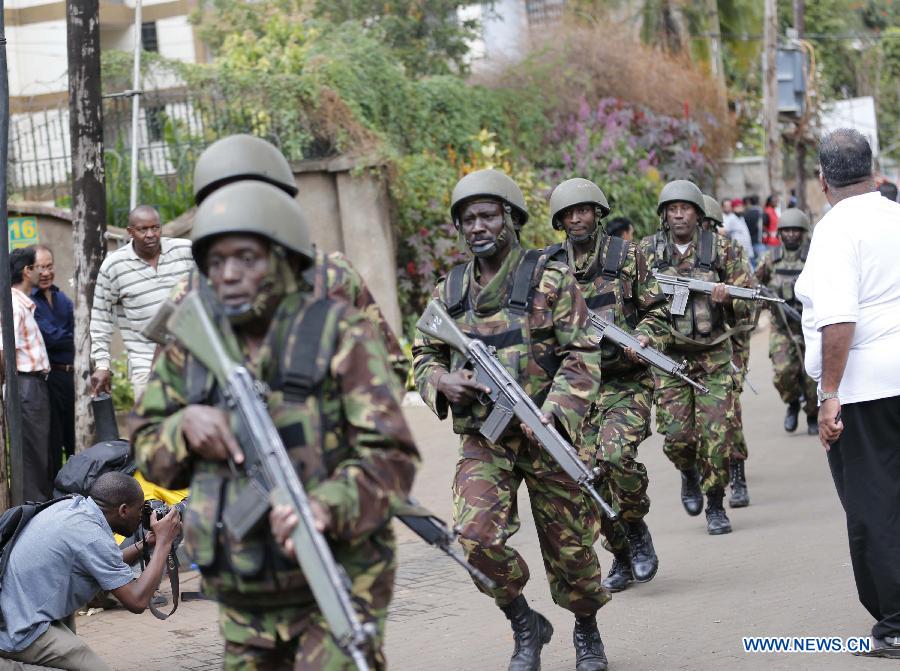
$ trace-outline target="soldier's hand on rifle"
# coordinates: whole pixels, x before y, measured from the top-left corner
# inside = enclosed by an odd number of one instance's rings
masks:
[[[177,509],[173,507],[169,511],[163,518],[157,520],[154,513],[151,517],[150,523],[152,534],[155,538],[154,544],[164,548],[168,548],[180,534],[182,529],[181,515]]]
[[[462,369],[451,373],[447,373],[440,376],[437,383],[437,389],[453,404],[470,404],[475,400],[478,393],[490,394],[490,388],[477,382],[474,373],[470,370]]]
[[[281,505],[272,506],[269,517],[270,526],[275,539],[286,555],[296,557],[293,540],[291,535],[299,522],[299,517],[291,506]],[[314,499],[310,498],[309,503],[315,521],[316,529],[323,534],[331,524],[330,515],[326,508]]]
[[[525,424],[521,422],[520,426],[527,439],[533,442],[537,442],[537,438],[533,431]],[[540,415],[541,423],[547,426],[551,425],[553,421],[553,416],[542,412]]]
[[[91,395],[96,396],[102,393],[111,393],[111,377],[109,369],[96,369],[91,376]]]
[[[182,431],[190,449],[204,459],[212,461],[224,461],[230,458],[237,464],[243,463],[243,455],[237,440],[230,429],[228,416],[219,408],[201,405],[189,405],[183,410]]]
[[[731,300],[727,289],[725,283],[717,283],[713,288],[711,294],[712,303],[721,304],[727,303]]]
[[[633,348],[627,347],[623,350],[628,359],[635,363],[640,363],[641,360]],[[650,344],[650,339],[645,335],[635,335],[636,339],[640,342],[642,347],[646,347]]]

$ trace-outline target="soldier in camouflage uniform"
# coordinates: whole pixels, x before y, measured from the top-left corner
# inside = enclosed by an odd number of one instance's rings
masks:
[[[612,592],[622,591],[633,580],[646,583],[655,576],[659,565],[649,530],[644,520],[650,506],[647,470],[636,458],[638,446],[650,433],[650,421],[654,382],[652,372],[629,350],[623,351],[614,344],[601,342],[602,372],[601,396],[593,405],[582,443],[583,459],[591,465],[598,462],[605,473],[601,493],[616,509],[620,517],[615,523],[601,517],[602,530],[608,546],[614,556],[612,567],[603,584]],[[567,242],[547,248],[548,256],[572,269],[588,308],[605,319],[634,334],[645,345],[663,350],[669,341],[667,298],[649,271],[644,257],[634,244],[607,234],[600,220],[611,211],[605,196],[597,185],[587,179],[576,178],[563,181],[550,195],[551,225],[558,230],[566,230]]]
[[[476,402],[477,393],[490,391],[475,381],[462,356],[419,332],[414,345],[414,375],[422,398],[442,420],[452,410],[454,431],[461,435],[461,451],[453,483],[454,517],[468,561],[496,581],[496,589],[478,588],[492,597],[511,622],[516,647],[508,668],[512,671],[538,671],[542,646],[550,641],[553,630],[548,620],[530,608],[523,594],[530,572],[523,558],[506,542],[520,528],[515,495],[523,480],[528,489],[553,601],[576,614],[574,637],[578,671],[602,671],[608,664],[594,615],[611,597],[602,585],[599,561],[593,547],[599,536],[598,509],[542,448],[513,423],[496,445],[478,433],[490,409]],[[498,359],[561,432],[571,440],[579,437],[583,421],[599,391],[599,351],[588,334],[588,310],[569,269],[536,250],[524,251],[515,232],[528,220],[521,191],[507,175],[494,170],[481,170],[465,176],[452,191],[451,217],[475,259],[451,270],[432,292],[468,335],[495,347]]]
[[[299,275],[315,258],[300,205],[277,188],[257,181],[241,181],[218,189],[199,207],[192,235],[194,257],[208,284],[201,289],[227,350],[265,385],[267,407],[309,496],[317,521],[328,537],[335,556],[352,581],[351,596],[361,619],[373,625],[377,633],[367,654],[374,669],[385,667],[381,646],[395,570],[395,545],[389,522],[393,501],[408,496],[418,458],[400,409],[385,348],[362,313],[339,301],[316,300]],[[240,445],[232,433],[221,395],[210,373],[179,344],[169,344],[157,359],[147,389],[129,423],[138,468],[166,487],[191,487],[191,504],[185,513],[185,546],[203,575],[204,591],[220,603],[220,627],[226,642],[225,669],[294,669],[335,671],[356,668],[332,638],[295,558],[271,534],[270,523],[262,522],[238,543],[222,525],[223,513],[247,484],[246,473],[228,466],[241,460]]]
[[[705,203],[698,186],[686,180],[676,180],[665,185],[660,194],[657,211],[661,218],[662,230],[640,242],[648,263],[654,271],[717,282],[711,296],[691,293],[684,315],[671,315],[673,343],[670,348],[675,358],[688,357],[688,367],[684,373],[709,388],[709,394],[700,394],[691,386],[677,378],[663,374],[656,376],[657,430],[664,436],[664,452],[682,474],[682,502],[689,515],[700,515],[705,492],[707,500],[706,516],[708,532],[713,535],[731,533],[731,524],[724,510],[723,501],[729,474],[727,433],[732,407],[733,382],[731,367],[732,349],[726,309],[732,302],[723,284],[750,285],[749,267],[725,240],[712,231],[701,229]],[[739,319],[747,313],[742,301],[735,301],[733,308]]]
[[[731,337],[733,350],[732,363],[732,375],[734,386],[730,416],[730,424],[726,432],[731,480],[731,494],[729,505],[733,508],[745,507],[749,505],[749,496],[744,465],[748,455],[746,440],[743,432],[741,397],[746,376],[748,372],[751,334],[755,324],[755,319],[751,324],[736,324]],[[715,230],[723,223],[722,211],[718,201],[709,195],[704,194],[706,227]],[[735,254],[745,258],[744,249],[737,240],[730,239],[729,242]],[[758,314],[758,310],[754,304],[752,311],[754,317]]]
[[[818,435],[818,411],[815,381],[806,374],[804,366],[805,347],[800,324],[789,320],[786,314],[777,306],[771,306],[769,355],[774,367],[774,384],[782,399],[788,405],[784,425],[785,431],[792,432],[796,430],[802,401],[806,415],[809,435]],[[809,247],[807,238],[810,228],[809,217],[799,209],[791,208],[784,212],[778,222],[778,233],[783,245],[771,249],[756,269],[756,278],[798,311],[802,311],[802,305],[794,294],[794,284],[804,266]]]
[[[194,169],[194,196],[198,206],[215,190],[237,180],[256,180],[270,183],[294,198],[298,191],[289,163],[276,147],[263,139],[249,135],[237,134],[219,140],[208,147],[200,156]],[[363,313],[381,334],[387,347],[391,365],[401,385],[400,390],[405,389],[410,362],[361,276],[344,254],[337,252],[326,253],[315,248],[315,262],[303,275],[304,289],[312,289],[317,297],[326,297],[348,303]],[[177,299],[199,283],[199,278],[195,275],[176,286],[171,297]]]

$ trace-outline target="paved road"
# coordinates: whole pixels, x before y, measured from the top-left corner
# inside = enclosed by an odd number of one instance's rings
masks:
[[[856,600],[842,514],[818,440],[802,434],[788,435],[782,430],[783,407],[771,385],[765,330],[753,336],[750,379],[761,395],[744,392],[745,426],[751,457],[747,467],[752,506],[729,512],[735,533],[717,538],[706,535],[704,517],[689,518],[680,506],[678,474],[661,452],[661,437],[654,435],[642,445],[641,455],[651,475],[652,510],[648,518],[662,566],[653,582],[636,586],[614,597],[599,615],[600,629],[614,670],[759,668],[790,669],[887,669],[890,661],[858,659],[845,654],[744,654],[740,638],[755,635],[848,637],[868,634],[872,621]],[[414,540],[401,529],[400,568],[388,629],[387,650],[392,668],[400,671],[505,669],[512,646],[511,633],[502,613],[470,584],[463,571],[441,555]],[[221,648],[212,603],[187,603],[167,622],[113,610],[78,619],[78,632],[118,670],[219,669]],[[438,513],[450,517],[450,481],[456,459],[456,441],[447,422],[439,423],[425,407],[410,407],[406,412],[425,459],[414,490],[419,499]],[[520,499],[523,528],[512,541],[529,563],[533,575],[525,594],[552,622],[557,632],[543,655],[543,671],[561,671],[575,668],[571,640],[572,616],[551,602],[526,497]],[[604,571],[608,570],[611,556],[600,550]],[[189,575],[184,589],[195,589],[196,575]]]

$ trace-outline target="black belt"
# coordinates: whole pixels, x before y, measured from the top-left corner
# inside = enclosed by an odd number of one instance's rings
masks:
[[[65,372],[69,373],[74,372],[75,368],[73,364],[67,364],[51,363],[51,370]]]
[[[38,371],[17,371],[18,375],[38,378],[46,381],[48,376],[48,372]]]

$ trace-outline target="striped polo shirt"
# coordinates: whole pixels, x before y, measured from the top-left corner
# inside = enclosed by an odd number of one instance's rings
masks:
[[[36,305],[25,293],[12,286],[11,291],[12,296],[17,372],[46,372],[50,370],[50,364],[43,338],[34,316]],[[0,349],[2,349],[2,337],[0,337]],[[2,336],[2,327],[0,327],[0,336]]]
[[[131,242],[108,255],[102,263],[96,283],[90,323],[91,356],[95,369],[108,369],[110,364],[110,343],[115,323],[119,327],[128,357],[130,375],[149,372],[156,345],[140,333],[169,295],[173,286],[188,275],[194,267],[190,240],[162,237],[161,252],[155,269],[137,255]]]

